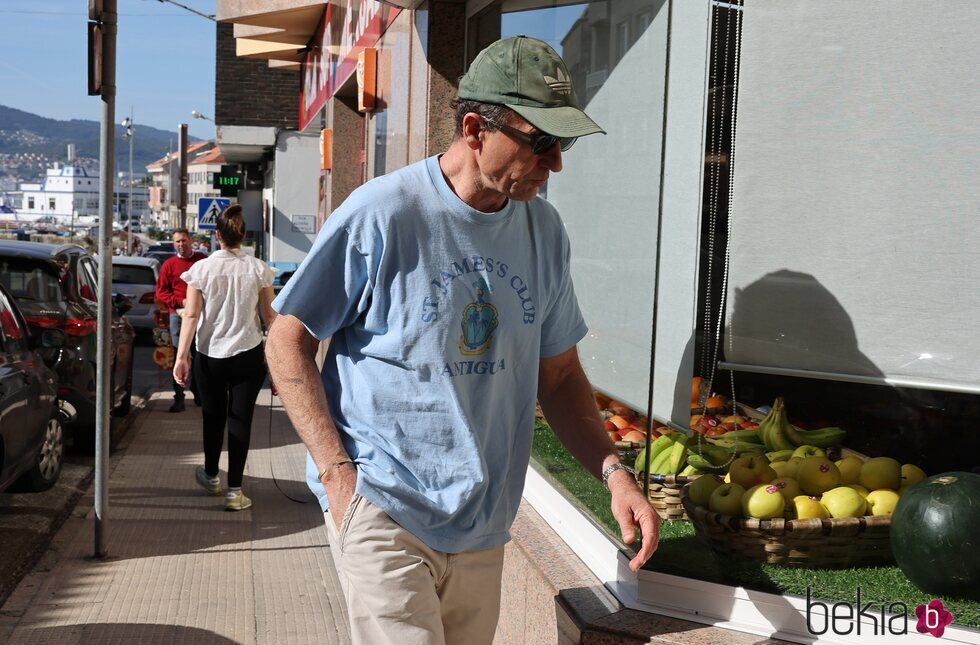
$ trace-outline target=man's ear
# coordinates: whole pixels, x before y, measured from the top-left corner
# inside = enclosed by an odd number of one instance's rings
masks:
[[[485,131],[482,117],[474,112],[469,112],[463,118],[462,138],[471,149],[478,150],[482,148],[483,142],[482,135]]]

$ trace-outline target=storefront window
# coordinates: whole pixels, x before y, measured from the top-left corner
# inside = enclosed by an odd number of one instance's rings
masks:
[[[523,34],[548,42],[565,60],[581,106],[608,134],[584,137],[563,155],[563,170],[550,179],[543,195],[559,209],[572,242],[572,272],[578,298],[591,331],[579,346],[582,362],[594,386],[639,410],[646,410],[650,385],[651,322],[653,311],[656,236],[659,205],[661,138],[664,83],[666,14],[662,0],[618,0],[556,5],[527,9],[528,2],[505,2],[500,5],[500,38]]]

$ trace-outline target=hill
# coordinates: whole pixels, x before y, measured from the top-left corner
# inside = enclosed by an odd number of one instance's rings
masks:
[[[74,143],[76,157],[98,159],[99,153],[100,123],[96,121],[75,119],[67,121],[46,118],[20,110],[0,105],[0,155],[45,157],[48,161],[65,161],[67,157],[67,143]],[[166,131],[137,123],[133,149],[133,171],[144,174],[146,165],[164,156],[171,144],[176,151],[177,132]],[[116,140],[116,155],[121,167],[128,162],[128,141],[122,141],[123,128],[117,125],[115,130]],[[200,140],[188,136],[189,141]]]

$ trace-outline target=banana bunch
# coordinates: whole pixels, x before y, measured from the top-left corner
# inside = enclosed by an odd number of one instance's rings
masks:
[[[703,439],[699,444],[696,438],[692,438],[688,447],[687,464],[702,473],[725,474],[733,458],[731,451],[722,447],[714,445]]]
[[[688,438],[683,432],[673,431],[658,437],[650,446],[650,474],[694,474],[686,471]],[[641,450],[637,457],[634,470],[638,472],[646,472],[646,457],[645,450]]]
[[[774,403],[769,413],[756,429],[767,452],[781,453],[787,450],[793,451],[797,446],[808,445],[823,448],[838,445],[842,442],[846,432],[839,427],[828,427],[815,430],[802,430],[793,426],[788,419],[783,400],[780,396]]]

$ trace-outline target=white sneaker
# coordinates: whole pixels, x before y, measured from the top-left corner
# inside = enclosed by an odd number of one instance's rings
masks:
[[[239,489],[236,491],[230,491],[225,494],[225,511],[240,511],[251,507],[252,503],[250,499]]]

